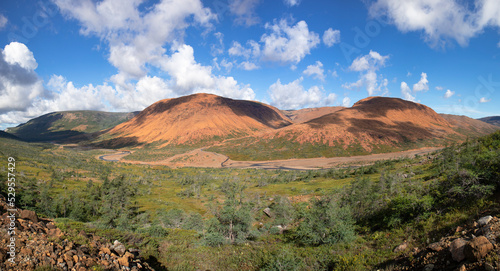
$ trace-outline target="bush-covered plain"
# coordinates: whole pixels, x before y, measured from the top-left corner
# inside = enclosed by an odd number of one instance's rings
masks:
[[[19,207],[35,210],[42,215],[56,219],[58,225],[77,241],[81,229],[112,239],[118,239],[140,249],[143,256],[159,263],[169,270],[197,270],[201,269],[224,270],[350,270],[385,269],[400,252],[394,252],[394,247],[406,241],[410,248],[427,244],[451,228],[479,216],[479,212],[486,209],[497,210],[498,204],[494,196],[498,191],[500,179],[500,131],[488,136],[445,148],[441,151],[427,156],[378,162],[372,165],[312,171],[285,171],[242,169],[203,169],[191,168],[177,169],[106,162],[94,158],[105,150],[88,150],[44,144],[31,144],[0,138],[0,177],[5,180],[7,173],[7,157],[15,157],[17,176],[16,199]],[[1,190],[4,195],[6,182],[1,182]]]

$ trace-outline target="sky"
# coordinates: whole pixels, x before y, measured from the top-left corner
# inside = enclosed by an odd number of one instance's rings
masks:
[[[118,112],[139,111],[159,100],[197,93],[211,93],[235,99],[257,100],[285,110],[325,106],[352,106],[356,101],[371,96],[396,97],[424,104],[441,113],[464,115],[474,118],[500,115],[500,0],[324,0],[98,0],[18,0],[0,2],[0,129],[14,126],[49,112],[71,110],[96,110]]]

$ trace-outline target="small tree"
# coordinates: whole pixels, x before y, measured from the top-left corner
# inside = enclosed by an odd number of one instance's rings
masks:
[[[303,212],[303,217],[295,233],[295,238],[298,244],[315,246],[323,244],[332,244],[340,242],[349,242],[355,240],[354,223],[350,210],[345,207],[339,207],[336,201],[330,197],[324,197],[320,199],[314,198],[310,204],[310,209]]]

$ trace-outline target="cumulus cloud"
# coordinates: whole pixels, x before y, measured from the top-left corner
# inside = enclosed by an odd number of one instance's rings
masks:
[[[403,99],[410,101],[416,102],[416,97],[412,95],[412,91],[409,86],[408,86],[406,82],[401,82],[401,87],[400,85],[401,92]]]
[[[115,66],[123,76],[135,79],[142,77],[147,74],[146,63],[153,63],[165,53],[164,45],[177,40],[182,41],[184,30],[191,25],[195,24],[210,28],[211,22],[217,17],[204,7],[200,0],[162,0],[140,12],[139,5],[144,1],[138,0],[107,0],[96,2],[89,0],[78,1],[74,0],[55,0],[55,2],[65,16],[79,21],[82,27],[80,31],[83,35],[94,35],[106,41],[109,46],[109,62]]]
[[[435,89],[438,90],[442,90],[445,88],[441,86],[436,86]]]
[[[32,70],[36,69],[38,65],[34,57],[32,52],[23,44],[18,42],[13,42],[7,45],[6,45],[2,53],[5,61],[9,64],[13,65],[17,64],[23,68],[27,70]]]
[[[271,98],[271,104],[281,109],[295,109],[307,107],[314,107],[331,105],[335,102],[337,95],[333,93],[327,94],[322,87],[314,86],[306,90],[301,84],[303,79],[300,78],[287,84],[282,84],[280,79],[269,87],[269,91],[268,92]]]
[[[54,0],[64,16],[80,21],[81,27],[80,34],[97,36],[106,42],[109,47],[109,62],[118,69],[118,73],[109,79],[115,86],[106,90],[106,100],[116,108],[135,108],[138,99],[144,104],[150,104],[150,99],[158,99],[201,92],[208,92],[234,98],[254,99],[255,94],[249,86],[238,83],[234,78],[215,75],[211,66],[206,66],[195,61],[193,48],[182,41],[187,28],[193,25],[203,27],[207,32],[213,29],[212,22],[217,20],[216,16],[198,0],[162,0],[145,3],[141,0],[105,0],[101,1],[83,0]],[[231,12],[249,24],[252,19],[249,15],[259,2],[255,0],[233,0],[229,6]],[[218,43],[211,47],[214,57],[224,51],[223,35],[217,31],[214,35]],[[149,67],[159,68],[167,73],[167,79],[149,75]],[[229,72],[236,63],[223,59],[220,64]],[[249,55],[257,54],[255,47],[256,42],[249,42],[250,50]],[[151,87],[151,93],[146,100],[141,100],[140,95],[147,95],[146,87]],[[235,51],[237,46],[233,44],[229,54],[247,54]],[[247,69],[255,69],[249,62],[241,65]],[[215,65],[220,70],[219,63],[214,59]],[[120,103],[130,103],[130,105],[120,105]]]
[[[9,111],[16,110],[25,110],[36,98],[44,93],[43,82],[38,77],[34,70],[37,66],[36,60],[34,59],[33,54],[24,44],[13,42],[4,47],[0,54],[0,115]]]
[[[230,0],[229,3],[229,9],[232,14],[236,16],[235,23],[242,25],[251,26],[257,24],[260,20],[255,11],[261,0]]]
[[[421,79],[417,83],[413,85],[413,91],[417,92],[420,91],[428,90],[429,89],[428,85],[427,74],[423,72],[421,75]]]
[[[289,6],[292,7],[292,6],[296,6],[300,4],[301,0],[284,0],[284,3]]]
[[[4,15],[0,14],[0,30],[2,30],[7,24],[8,20]]]
[[[263,59],[267,61],[296,64],[300,62],[306,55],[310,54],[311,49],[315,48],[320,43],[320,39],[318,34],[309,30],[307,23],[304,21],[300,21],[293,26],[289,26],[287,20],[283,19],[278,22],[276,20],[273,24],[267,23],[264,27],[271,32],[264,34],[261,38],[261,42],[264,43],[262,53]]]
[[[450,90],[449,88],[445,93],[444,96],[445,99],[451,98],[455,93],[455,92]]]
[[[356,71],[360,73],[360,77],[358,81],[353,83],[347,83],[343,85],[344,88],[351,89],[355,88],[359,89],[365,87],[367,91],[369,96],[371,96],[378,92],[385,91],[387,90],[388,80],[385,78],[380,78],[377,74],[378,70],[386,65],[386,62],[389,58],[389,56],[384,56],[374,51],[370,51],[369,54],[356,58],[350,66],[349,69],[352,71]]]
[[[237,66],[240,68],[244,70],[249,71],[259,69],[259,66],[256,64],[251,62],[245,61],[241,63]]]
[[[343,101],[342,102],[342,106],[347,107],[349,107],[351,103],[351,99],[348,97],[344,97]]]
[[[479,101],[481,103],[486,103],[491,101],[491,99],[487,99],[486,97],[482,97]]]
[[[338,30],[334,30],[331,28],[330,28],[324,32],[323,37],[323,42],[326,46],[331,47],[335,44],[339,43],[340,41],[340,31]]]
[[[471,38],[479,34],[487,27],[494,27],[498,28],[500,25],[500,2],[496,0],[473,0],[471,5],[467,2],[455,0],[410,0],[406,1],[394,0],[378,0],[370,6],[370,14],[375,17],[387,17],[401,32],[418,31],[424,32],[424,39],[432,46],[444,46],[448,40],[454,40],[462,46],[466,46]]]
[[[324,72],[323,65],[320,61],[316,61],[316,63],[312,65],[307,66],[306,70],[303,71],[303,74],[310,76],[314,76],[313,77],[322,81],[326,80],[325,79],[325,75]]]
[[[164,58],[161,62],[161,68],[172,76],[172,87],[176,94],[184,95],[192,93],[197,93],[204,92],[211,93],[233,98],[251,99],[255,99],[255,94],[249,86],[238,84],[233,77],[226,77],[212,75],[212,67],[208,66],[204,66],[196,62],[194,56],[194,51],[192,47],[188,45],[181,45],[178,49],[172,56]]]

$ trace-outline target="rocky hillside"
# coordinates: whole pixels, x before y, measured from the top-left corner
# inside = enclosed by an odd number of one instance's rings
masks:
[[[492,117],[487,117],[479,119],[479,120],[487,123],[492,125],[499,126],[500,126],[500,116],[490,116]]]
[[[7,129],[6,132],[14,135],[26,141],[34,141],[38,142],[45,141],[53,141],[58,142],[88,140],[91,133],[111,128],[134,117],[137,113],[118,113],[94,111],[66,111],[62,112],[54,112],[33,119],[16,127]]]
[[[340,106],[336,106],[334,107],[326,107],[312,108],[308,108],[297,110],[282,110],[283,114],[286,116],[295,123],[302,123],[322,116],[339,111],[340,110],[345,108]]]
[[[125,142],[143,144],[158,142],[163,145],[176,144],[193,144],[203,141],[210,141],[220,139],[250,135],[260,132],[273,130],[292,124],[277,108],[257,102],[241,100],[235,100],[210,94],[194,94],[188,96],[172,99],[161,100],[148,107],[131,120],[119,125],[102,136],[106,139],[110,137],[113,139],[108,141],[111,145],[118,142]]]
[[[27,210],[20,210],[16,213],[15,226],[11,225],[11,213],[4,197],[0,195],[0,247],[0,270],[35,270],[39,268],[48,268],[42,270],[75,270],[79,271],[90,270],[154,270],[140,258],[138,249],[128,248],[117,240],[112,244],[97,236],[81,231],[76,238],[81,242],[76,243],[73,236],[69,236],[56,226],[53,220],[39,218],[35,212]],[[11,259],[10,246],[15,248],[14,260]],[[15,232],[15,241],[11,239],[13,235],[8,234],[13,228]],[[89,245],[81,245],[77,243],[84,243]]]
[[[447,236],[441,238],[438,242],[430,243],[427,247],[421,248],[414,248],[413,251],[409,251],[407,244],[403,243],[394,250],[404,252],[402,256],[395,261],[395,267],[391,270],[423,270],[427,271],[438,270],[456,270],[460,271],[473,270],[487,270],[489,271],[500,270],[500,263],[497,256],[500,255],[500,247],[497,240],[500,236],[500,218],[489,216],[485,216],[467,225],[459,226]]]

